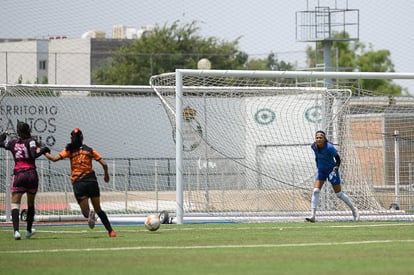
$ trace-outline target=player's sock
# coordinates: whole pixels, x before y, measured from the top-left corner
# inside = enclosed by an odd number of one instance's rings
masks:
[[[12,209],[11,213],[13,226],[13,230],[14,232],[19,231],[19,209],[17,208],[13,208],[15,209]]]
[[[28,207],[27,216],[27,231],[30,232],[32,231],[32,227],[34,219],[35,212],[35,208],[34,206],[30,206]]]
[[[97,213],[98,216],[108,232],[111,233],[109,232],[113,231],[110,223],[106,213],[102,210],[101,212]]]
[[[90,211],[89,206],[87,209],[83,210],[82,211],[82,215],[86,218],[88,218],[90,213]]]

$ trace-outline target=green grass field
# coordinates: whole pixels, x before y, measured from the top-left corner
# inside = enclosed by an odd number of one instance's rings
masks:
[[[318,223],[312,224],[300,223],[214,224],[162,225],[157,232],[148,232],[142,224],[131,226],[115,225],[118,236],[110,239],[101,224],[92,230],[85,226],[35,225],[37,232],[31,239],[13,240],[11,227],[6,226],[0,227],[0,274],[234,274],[401,274],[414,274],[414,224],[410,223]]]

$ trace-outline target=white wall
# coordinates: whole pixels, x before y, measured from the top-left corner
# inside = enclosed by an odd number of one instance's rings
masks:
[[[39,71],[39,61],[46,58],[48,44],[48,40],[34,40],[30,41],[17,41],[0,43],[0,83],[5,83],[14,84],[18,82],[20,75],[22,78],[22,83],[34,83],[37,81],[41,81],[43,76],[46,75],[47,71]]]
[[[91,40],[79,38],[80,39],[64,39],[50,40],[49,45],[49,84],[87,85],[91,84]]]

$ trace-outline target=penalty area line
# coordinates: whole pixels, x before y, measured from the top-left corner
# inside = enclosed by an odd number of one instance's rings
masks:
[[[361,245],[393,243],[410,243],[414,242],[414,240],[408,239],[410,240],[382,240],[362,241],[340,242],[311,243],[287,244],[279,244],[235,245],[218,245],[196,246],[152,246],[147,247],[141,246],[130,247],[96,248],[72,249],[47,249],[27,250],[5,251],[0,251],[0,254],[20,254],[43,253],[68,252],[89,252],[112,251],[120,251],[143,250],[154,250],[161,249],[178,250],[201,249],[214,249],[237,248],[267,248],[290,247],[304,247],[327,246],[350,245]]]

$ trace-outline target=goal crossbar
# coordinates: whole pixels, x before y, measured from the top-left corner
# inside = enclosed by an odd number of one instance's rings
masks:
[[[414,73],[402,72],[404,73],[388,72],[329,72],[307,71],[259,71],[237,70],[206,70],[184,69],[176,69],[177,80],[181,76],[190,76],[205,75],[227,77],[245,77],[282,78],[330,78],[353,79],[414,79]]]

